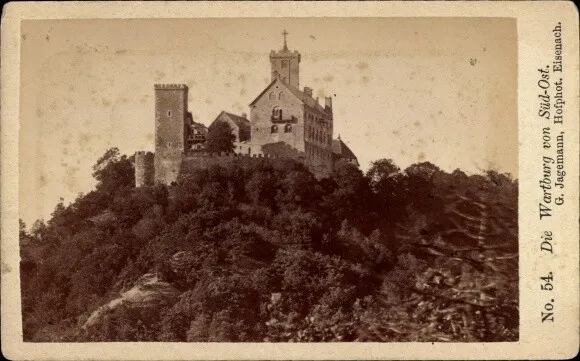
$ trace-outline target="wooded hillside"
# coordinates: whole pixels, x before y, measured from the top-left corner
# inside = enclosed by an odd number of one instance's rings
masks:
[[[36,222],[30,230],[21,224],[21,266],[24,341],[375,341],[513,341],[518,339],[518,272],[517,181],[492,171],[469,177],[458,169],[449,175],[426,161],[401,170],[390,160],[376,160],[366,174],[350,164],[338,164],[333,178],[317,180],[303,165],[290,161],[283,165],[264,162],[244,170],[234,165],[212,167],[179,179],[177,185],[134,188],[133,161],[111,148],[94,167],[97,189],[78,197],[71,205],[58,204],[48,222]]]

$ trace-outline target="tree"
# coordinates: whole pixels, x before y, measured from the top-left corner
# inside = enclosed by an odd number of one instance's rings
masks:
[[[366,174],[349,162],[337,162],[332,177],[318,181],[301,162],[285,159],[279,162],[266,159],[246,167],[229,162],[181,175],[176,186],[133,187],[132,160],[111,148],[99,160],[93,169],[98,189],[78,196],[70,205],[61,200],[46,223],[38,220],[29,230],[20,221],[21,247],[22,330],[26,341],[203,341],[207,342],[278,341],[495,341],[518,340],[518,270],[517,183],[507,175],[491,171],[469,176],[458,170],[450,175],[430,163],[413,164],[403,171],[389,159],[376,160]],[[143,296],[148,300],[128,302],[101,313],[89,327],[79,328],[91,313],[120,293],[127,300]]]
[[[331,193],[325,195],[323,199],[322,205],[325,210],[324,215],[329,216],[335,227],[339,227],[341,222],[346,219],[353,222],[364,231],[371,231],[373,227],[375,211],[375,204],[369,183],[369,179],[355,165],[345,162],[337,162],[332,179],[336,185]]]
[[[115,147],[109,149],[101,156],[93,167],[93,176],[97,181],[98,183],[96,187],[98,191],[102,191],[106,193],[112,193],[116,190],[123,187],[133,187],[135,182],[134,173],[134,168],[130,159],[125,155],[120,155],[119,149]]]
[[[390,159],[381,159],[373,162],[367,173],[367,177],[369,178],[371,187],[375,195],[383,214],[382,222],[386,228],[394,229],[393,225],[405,217],[405,204],[408,195],[405,186],[406,177],[401,171],[399,167]]]
[[[21,219],[19,219],[19,236],[20,240],[22,240],[28,237],[29,237],[29,235],[26,230],[26,226],[25,222]]]
[[[385,183],[389,183],[396,182],[401,175],[400,168],[396,165],[392,159],[383,159],[385,158],[372,162],[371,168],[368,170],[367,175],[369,178],[374,191],[376,192],[380,190]]]
[[[232,152],[234,149],[234,142],[236,138],[229,124],[225,122],[218,121],[211,126],[208,130],[206,141],[206,147],[208,151],[213,152]]]
[[[45,220],[39,219],[34,222],[32,228],[31,226],[30,235],[38,242],[44,241],[44,237],[47,231],[47,226],[44,221]]]

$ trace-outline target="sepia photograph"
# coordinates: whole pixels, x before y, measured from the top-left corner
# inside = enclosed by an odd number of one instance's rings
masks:
[[[518,225],[517,29],[514,18],[379,17],[375,18],[248,18],[24,20],[21,24],[19,116],[19,237],[22,332],[23,342],[263,342],[267,343],[350,342],[515,342],[519,340]]]

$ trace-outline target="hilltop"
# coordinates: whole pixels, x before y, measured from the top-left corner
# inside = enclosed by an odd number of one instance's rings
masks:
[[[518,276],[517,181],[492,171],[469,176],[458,170],[450,174],[425,161],[401,170],[389,159],[376,160],[366,174],[350,163],[338,163],[331,178],[318,179],[302,164],[294,161],[271,163],[267,159],[243,168],[234,163],[213,166],[183,175],[172,185],[134,187],[133,159],[111,149],[93,166],[97,189],[79,196],[71,205],[58,204],[48,222],[37,222],[29,231],[22,224],[20,237],[23,321],[24,340],[37,342],[78,341],[514,341],[518,339]]]

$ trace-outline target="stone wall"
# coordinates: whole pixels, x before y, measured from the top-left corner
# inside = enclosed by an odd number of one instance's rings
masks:
[[[301,152],[304,152],[304,123],[303,121],[304,109],[302,102],[298,99],[278,80],[253,106],[250,117],[252,152],[255,153],[262,145],[272,143],[283,142],[287,144]],[[272,120],[272,111],[275,107],[279,107],[282,111],[282,119],[289,119],[294,118],[293,122],[283,123],[274,123]],[[285,124],[290,124],[292,128],[291,132],[285,133]],[[272,134],[271,125],[278,125],[278,130]],[[273,93],[273,99],[270,99],[270,93]],[[280,93],[282,93],[282,99],[280,99]]]
[[[225,165],[235,164],[244,168],[253,166],[261,162],[267,161],[273,164],[283,164],[289,161],[287,157],[278,158],[274,156],[256,155],[244,155],[232,153],[207,153],[197,152],[195,153],[185,155],[180,168],[183,175],[191,173],[201,169],[205,169],[216,165],[227,166]]]
[[[135,153],[135,187],[148,186],[153,185],[155,180],[154,155],[152,152],[139,151]]]
[[[165,150],[155,154],[155,183],[170,184],[176,181],[178,176],[181,171],[181,165],[183,158],[183,152],[178,150]]]

